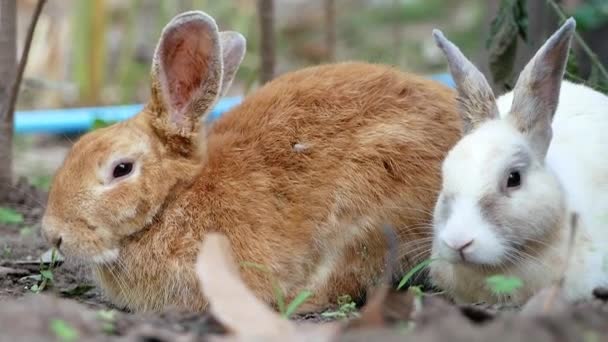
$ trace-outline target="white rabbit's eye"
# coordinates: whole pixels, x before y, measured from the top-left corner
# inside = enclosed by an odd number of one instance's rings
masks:
[[[514,171],[509,174],[507,182],[507,188],[515,188],[520,186],[521,184],[521,176],[519,172],[518,171]]]
[[[133,168],[133,163],[129,162],[123,162],[116,165],[113,171],[113,177],[116,178],[120,178],[130,174]]]

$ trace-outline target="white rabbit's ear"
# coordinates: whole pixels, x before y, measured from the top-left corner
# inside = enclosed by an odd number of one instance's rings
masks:
[[[446,38],[440,30],[434,29],[433,36],[437,45],[443,52],[446,56],[451,74],[457,86],[459,103],[461,107],[460,111],[463,121],[465,134],[477,127],[484,121],[498,118],[499,114],[494,95],[492,90],[485,77],[462,53],[459,48]]]
[[[186,136],[195,133],[198,128],[200,118],[211,110],[219,95],[222,79],[222,56],[218,29],[214,19],[200,11],[193,11],[183,13],[175,17],[164,29],[154,54],[153,68],[152,105],[158,105],[153,108],[161,123],[161,128],[165,134]]]
[[[552,137],[551,123],[558,105],[561,83],[564,73],[570,46],[571,38],[575,30],[576,22],[570,17],[561,28],[550,37],[521,72],[513,92],[513,101],[508,119],[515,125],[518,130],[527,136],[533,149],[541,158],[545,156]]]
[[[223,77],[221,87],[221,94],[222,96],[226,94],[237,72],[239,67],[243,60],[246,52],[246,40],[244,36],[237,32],[231,31],[219,32],[222,50],[223,68]]]

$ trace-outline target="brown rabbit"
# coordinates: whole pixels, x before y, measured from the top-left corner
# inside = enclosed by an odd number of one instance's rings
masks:
[[[200,291],[193,265],[206,232],[221,232],[229,238],[237,261],[264,265],[268,272],[245,266],[240,270],[245,281],[264,301],[276,306],[274,280],[289,300],[306,288],[315,294],[299,311],[320,310],[345,293],[357,298],[382,275],[386,245],[381,226],[388,225],[397,230],[401,263],[396,275],[427,255],[431,243],[430,216],[440,185],[439,168],[445,154],[461,136],[454,92],[439,84],[386,67],[361,63],[347,63],[314,67],[290,73],[267,84],[209,127],[202,120],[230,84],[245,53],[245,39],[236,32],[219,32],[213,19],[201,12],[188,12],[175,17],[164,30],[156,50],[152,71],[151,100],[144,110],[132,119],[84,135],[74,146],[54,178],[43,223],[43,233],[51,243],[59,245],[64,254],[91,264],[95,278],[116,305],[138,311],[159,310],[169,306],[202,311],[207,303]]]

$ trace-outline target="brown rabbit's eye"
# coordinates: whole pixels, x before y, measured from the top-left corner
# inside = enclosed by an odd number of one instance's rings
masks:
[[[519,172],[515,171],[509,174],[507,182],[507,188],[515,188],[520,186],[521,184],[521,176]]]
[[[114,178],[118,178],[123,177],[127,175],[131,172],[133,167],[133,163],[128,162],[124,162],[117,165],[116,165],[113,171],[113,176]]]

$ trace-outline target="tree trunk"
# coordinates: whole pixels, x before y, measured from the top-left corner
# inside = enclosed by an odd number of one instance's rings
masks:
[[[13,112],[9,109],[10,105],[10,96],[16,69],[16,0],[1,0],[0,3],[0,201],[4,201],[11,188],[13,179],[12,168],[12,151],[13,121]]]
[[[258,13],[260,25],[261,53],[260,80],[262,84],[263,84],[273,79],[275,70],[275,43],[274,20],[274,0],[258,0]]]
[[[325,38],[327,58],[328,61],[334,61],[336,52],[336,11],[335,0],[325,0]]]

